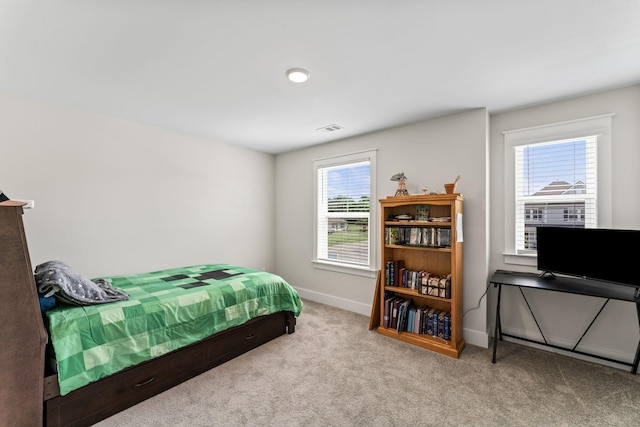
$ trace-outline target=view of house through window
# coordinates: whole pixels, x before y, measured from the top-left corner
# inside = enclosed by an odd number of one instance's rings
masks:
[[[316,162],[316,190],[317,194],[316,205],[316,261],[333,263],[349,266],[371,267],[372,263],[371,234],[371,209],[372,191],[371,187],[372,161],[370,155],[360,156],[355,155]]]
[[[518,253],[535,252],[537,247],[536,230],[537,226],[548,226],[590,228],[597,226],[597,137],[592,136],[566,140],[515,146],[515,196],[516,206],[515,213],[516,249]]]

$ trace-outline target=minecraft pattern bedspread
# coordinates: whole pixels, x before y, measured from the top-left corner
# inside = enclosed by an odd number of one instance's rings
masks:
[[[78,307],[61,305],[47,312],[50,336],[56,357],[61,395],[126,368],[193,343],[223,330],[240,325],[253,318],[281,311],[291,311],[298,317],[302,308],[302,302],[296,290],[280,277],[270,273],[224,264],[209,264],[124,276],[105,277],[113,286],[131,295],[129,300],[104,304]]]

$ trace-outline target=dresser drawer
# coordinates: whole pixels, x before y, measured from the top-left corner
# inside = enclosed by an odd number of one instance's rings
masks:
[[[285,318],[283,313],[276,313],[272,315],[262,317],[260,322],[249,322],[234,329],[232,334],[224,332],[220,334],[215,346],[207,346],[203,349],[204,353],[202,357],[205,363],[217,362],[216,365],[223,363],[235,357],[261,345],[277,337],[286,333],[286,329],[284,325]]]
[[[180,363],[183,359],[179,352],[173,352],[162,357],[127,369],[121,372],[87,385],[64,396],[58,396],[45,402],[46,421],[48,426],[88,426],[92,424],[157,394],[197,374],[189,372],[194,365]],[[196,366],[201,364],[199,351],[190,351],[190,358]]]

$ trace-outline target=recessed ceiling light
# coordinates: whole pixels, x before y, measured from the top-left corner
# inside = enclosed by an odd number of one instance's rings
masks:
[[[301,83],[305,82],[309,79],[310,75],[308,71],[304,69],[300,68],[293,68],[286,71],[286,74],[290,81],[297,83]]]

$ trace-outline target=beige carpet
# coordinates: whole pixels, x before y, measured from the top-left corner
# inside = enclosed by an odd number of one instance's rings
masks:
[[[507,342],[498,345],[498,363],[491,364],[491,350],[468,345],[457,360],[382,336],[368,329],[369,318],[306,300],[294,334],[286,335],[157,396],[97,424],[102,427],[157,426],[508,426],[640,426],[640,378],[624,370],[607,367]]]

